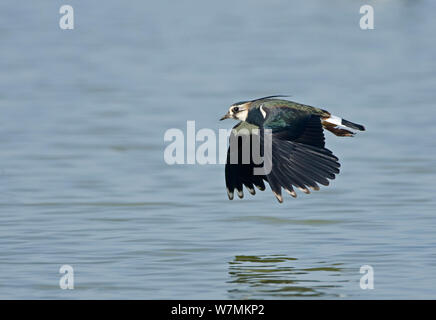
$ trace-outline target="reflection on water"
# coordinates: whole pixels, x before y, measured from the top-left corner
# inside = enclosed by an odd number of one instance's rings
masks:
[[[234,260],[229,262],[229,274],[231,278],[229,282],[236,285],[236,288],[229,290],[230,297],[236,299],[247,299],[291,297],[319,297],[331,294],[331,290],[327,291],[326,288],[339,288],[343,282],[348,281],[341,278],[341,263],[329,264],[325,262],[318,262],[316,267],[300,267],[297,258],[289,257],[281,255],[267,255],[263,256],[235,256]]]

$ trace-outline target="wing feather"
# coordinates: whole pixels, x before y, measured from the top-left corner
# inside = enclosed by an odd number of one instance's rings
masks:
[[[268,182],[279,203],[283,201],[282,188],[295,197],[294,187],[299,189],[306,193],[310,193],[309,188],[319,190],[318,184],[329,185],[329,180],[334,179],[339,172],[340,165],[336,156],[329,150],[325,148],[325,140],[320,117],[316,115],[308,115],[299,111],[293,114],[288,112],[286,126],[280,126],[278,120],[280,110],[268,110],[264,125],[260,130],[260,135],[250,134],[250,151],[243,150],[241,142],[238,138],[238,162],[234,164],[229,162],[233,151],[229,146],[225,171],[226,183],[229,199],[233,199],[234,190],[236,189],[239,196],[243,198],[243,185],[247,188],[251,194],[255,194],[254,186],[261,190],[265,189],[264,180]],[[253,145],[253,139],[260,139],[261,150],[269,150],[264,145],[264,139],[265,129],[271,129],[271,154],[264,154],[264,161],[268,161],[272,164],[270,172],[264,172],[264,175],[254,175],[254,168],[263,167],[263,163],[258,165],[254,164],[251,154],[249,164],[242,164],[243,152],[250,152]],[[238,135],[238,129],[243,126],[245,122],[241,122],[232,129],[232,135]]]
[[[253,196],[255,193],[254,185],[261,191],[265,190],[264,180],[266,177],[262,175],[254,175],[253,172],[254,168],[259,166],[254,163],[251,154],[247,165],[242,162],[243,156],[242,137],[238,137],[238,146],[237,150],[232,150],[231,145],[229,147],[227,153],[227,159],[225,169],[225,177],[227,190],[229,199],[233,199],[234,190],[236,189],[240,198],[243,198],[243,187],[244,185]],[[231,140],[238,134],[238,130],[242,124],[240,123],[233,128],[230,139]],[[232,156],[232,152],[238,152],[238,159],[237,163],[231,163]],[[253,144],[252,142],[253,136],[250,134],[250,151]]]

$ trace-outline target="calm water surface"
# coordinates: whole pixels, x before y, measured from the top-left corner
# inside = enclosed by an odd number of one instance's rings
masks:
[[[4,0],[0,5],[0,232],[0,298],[120,299],[191,298],[213,299],[332,298],[436,298],[436,216],[435,207],[436,151],[434,117],[436,93],[435,3],[431,1],[385,1],[375,4],[375,30],[361,31],[359,25],[361,1],[255,1],[183,2],[105,1],[104,5],[76,0],[73,5],[75,12],[75,30],[63,31],[58,27],[60,1],[25,3]],[[186,130],[186,120],[196,120],[196,128],[231,128],[232,121],[218,122],[232,102],[273,94],[291,94],[294,100],[328,109],[335,114],[366,125],[367,131],[351,139],[340,139],[326,132],[327,146],[342,160],[341,174],[328,188],[278,204],[269,190],[241,200],[227,201],[223,165],[168,165],[163,161],[164,132],[171,127]],[[75,270],[75,290],[59,289],[59,268],[66,263]],[[360,290],[361,265],[372,265],[375,277],[374,290]]]

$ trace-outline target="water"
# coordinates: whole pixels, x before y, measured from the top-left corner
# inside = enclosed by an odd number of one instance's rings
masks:
[[[362,31],[359,27],[361,1],[323,1],[177,2],[105,1],[104,5],[77,0],[72,4],[75,10],[75,30],[65,32],[58,27],[60,1],[27,3],[4,1],[0,4],[0,70],[0,298],[74,298],[212,299],[333,298],[357,299],[380,298],[436,298],[435,184],[436,164],[434,109],[436,80],[435,5],[432,1],[387,1],[375,4],[375,30]],[[278,204],[269,190],[241,200],[227,201],[223,165],[168,165],[163,161],[164,133],[168,128],[186,129],[186,120],[196,120],[196,128],[231,128],[232,121],[218,122],[232,102],[273,94],[291,94],[293,100],[322,107],[349,120],[365,124],[368,130],[354,138],[338,138],[326,132],[327,145],[340,159],[343,171],[329,187]],[[59,289],[59,268],[66,263],[74,268],[75,290]],[[374,270],[374,290],[361,290],[359,285],[361,265],[371,265]]]

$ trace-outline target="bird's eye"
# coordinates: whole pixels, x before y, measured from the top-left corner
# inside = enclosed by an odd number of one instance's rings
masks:
[[[239,110],[239,108],[238,107],[234,107],[233,110],[233,112],[237,113]]]

